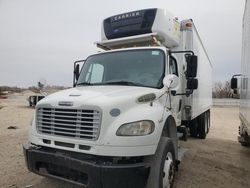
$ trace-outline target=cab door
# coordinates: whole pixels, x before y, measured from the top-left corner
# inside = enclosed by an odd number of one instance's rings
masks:
[[[181,123],[181,119],[182,115],[181,111],[182,107],[182,96],[180,95],[174,95],[172,92],[170,96],[171,98],[171,110],[173,114],[175,117],[177,125],[180,125]],[[168,70],[168,74],[173,74],[180,78],[180,83],[178,88],[173,92],[177,93],[175,94],[182,93],[181,80],[180,73],[178,69],[178,64],[177,59],[173,56],[169,56]]]

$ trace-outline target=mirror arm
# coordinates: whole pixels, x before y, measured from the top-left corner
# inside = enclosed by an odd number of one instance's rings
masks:
[[[193,51],[169,51],[170,56],[171,54],[184,53],[192,53],[190,54],[195,55]]]
[[[74,62],[74,67],[77,63],[81,63],[86,61],[86,59],[82,60],[79,60]]]
[[[232,78],[244,76],[241,74],[235,74],[237,75],[233,75]]]
[[[170,92],[172,93],[171,94],[174,96],[184,96],[189,97],[192,93],[193,95],[193,90],[186,90],[186,93],[178,93],[174,90]]]

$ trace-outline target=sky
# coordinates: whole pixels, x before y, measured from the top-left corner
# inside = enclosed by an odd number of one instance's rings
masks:
[[[101,40],[101,28],[102,20],[107,17],[125,12],[147,8],[161,8],[166,9],[174,14],[179,20],[192,18],[198,30],[213,65],[213,81],[222,81],[229,80],[232,75],[240,72],[242,32],[242,21],[243,17],[245,0],[135,0],[108,0],[104,1],[90,0],[0,0],[0,86],[5,85],[22,87],[26,87],[36,85],[38,81],[43,80],[49,85],[72,86],[73,68],[73,63],[75,60],[84,59],[90,55],[99,51],[93,42]]]

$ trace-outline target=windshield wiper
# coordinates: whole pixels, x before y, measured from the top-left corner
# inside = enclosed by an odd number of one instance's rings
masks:
[[[120,80],[122,81],[113,81],[100,83],[96,83],[82,82],[77,84],[77,86],[82,85],[88,86],[101,85],[121,85],[134,86],[138,86],[145,87],[144,85],[132,82],[126,81]]]
[[[121,85],[136,86],[144,86],[142,85],[137,83],[126,81],[121,80],[121,81],[106,82],[102,83],[102,85]]]
[[[77,83],[77,87],[79,85],[94,85],[92,83],[88,82],[80,82],[82,83]]]

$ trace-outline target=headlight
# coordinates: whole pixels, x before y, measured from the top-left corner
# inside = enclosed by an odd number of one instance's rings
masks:
[[[124,124],[121,126],[119,128],[116,133],[117,136],[142,136],[151,134],[154,130],[155,126],[154,127],[154,122],[147,120],[143,121],[133,122],[132,123]]]

